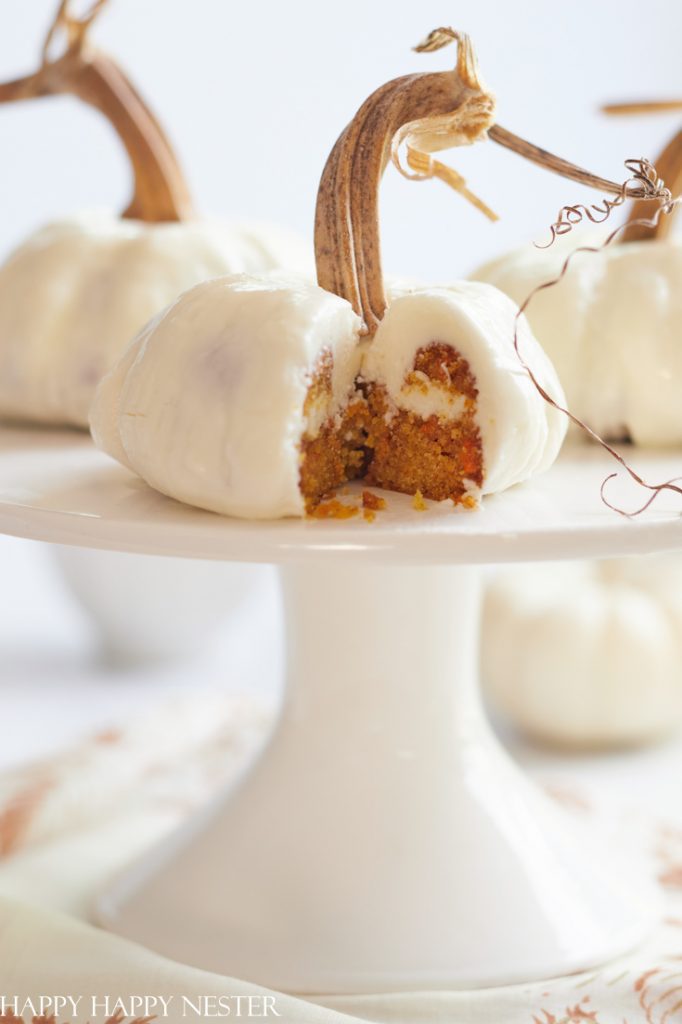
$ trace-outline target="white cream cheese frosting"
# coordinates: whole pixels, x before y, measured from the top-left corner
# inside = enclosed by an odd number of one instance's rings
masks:
[[[438,388],[406,390],[404,378],[411,371],[417,350],[435,340],[453,346],[468,361],[478,386],[477,419],[483,444],[484,494],[502,490],[546,469],[556,458],[567,428],[565,417],[545,403],[519,363],[513,348],[514,304],[490,285],[467,283],[406,293],[393,300],[372,342],[361,341],[359,320],[348,303],[301,278],[281,274],[237,275],[204,283],[188,291],[143,330],[111,373],[100,383],[91,412],[91,427],[96,443],[158,490],[187,503],[229,515],[259,518],[303,515],[304,503],[299,484],[302,437],[315,435],[323,421],[341,411],[355,391],[355,378],[383,382],[394,403],[426,417],[458,415],[457,403]],[[564,396],[549,362],[522,319],[519,336],[522,351],[546,389],[561,402]],[[312,373],[326,351],[333,354],[332,396],[323,409],[304,410]]]
[[[95,442],[161,492],[188,503],[217,512],[248,518],[301,516],[305,505],[299,489],[300,442],[309,427],[313,433],[320,422],[308,424],[303,409],[315,364],[325,350],[333,354],[332,399],[324,415],[333,416],[349,399],[360,364],[359,320],[348,303],[299,277],[276,274],[259,276],[240,275],[209,281],[188,291],[140,334],[113,371],[102,381],[93,404],[91,423]]]
[[[615,244],[600,253],[577,253],[560,283],[535,295],[526,312],[532,329],[553,362],[564,387],[571,411],[608,439],[629,436],[636,443],[653,446],[682,445],[682,242],[665,240]],[[569,252],[578,244],[572,235],[547,250],[539,250],[530,244],[475,271],[474,277],[494,284],[520,305],[536,286],[557,276]],[[590,236],[579,244],[595,243]]]
[[[39,229],[0,266],[0,417],[52,424],[87,426],[89,408],[97,383],[148,320],[189,287],[205,279],[239,271],[256,272],[281,266],[312,272],[311,260],[301,240],[285,231],[265,225],[241,228],[223,226],[216,222],[196,222],[149,224],[121,219],[106,213],[94,213],[64,220]]]
[[[476,420],[482,440],[484,475],[483,493],[496,493],[547,469],[556,459],[567,430],[567,418],[542,398],[521,365],[513,348],[515,305],[506,295],[489,285],[476,282],[460,282],[452,285],[427,288],[398,286],[392,290],[393,298],[363,362],[363,378],[384,384],[394,405],[423,417],[457,415],[456,398],[433,386],[425,390],[404,385],[419,348],[438,341],[455,348],[468,362],[478,389]],[[558,403],[566,400],[553,367],[522,316],[518,333],[520,350],[541,384]]]

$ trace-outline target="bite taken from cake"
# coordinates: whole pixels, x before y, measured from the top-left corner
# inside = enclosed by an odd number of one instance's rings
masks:
[[[394,288],[388,300],[381,266],[378,206],[380,180],[390,160],[401,169],[400,147],[406,147],[411,176],[448,178],[451,173],[431,157],[432,152],[484,140],[495,126],[495,99],[482,83],[470,39],[451,30],[438,30],[432,49],[457,41],[457,67],[447,72],[409,75],[389,82],[370,96],[338,139],[323,172],[317,198],[315,244],[318,284],[285,274],[235,275],[197,285],[146,327],[99,388],[90,416],[96,443],[164,494],[202,508],[239,517],[266,518],[311,514],[349,480],[362,479],[369,485],[474,508],[482,495],[503,491],[547,469],[557,457],[568,421],[558,407],[566,402],[556,372],[514,303],[495,287],[471,281],[436,287]],[[605,182],[498,129],[498,141],[571,177],[592,184]],[[515,340],[526,364],[533,367],[534,382],[515,350]]]
[[[259,518],[302,515],[348,481],[361,478],[375,486],[431,498],[470,502],[483,493],[505,489],[552,464],[565,433],[565,418],[544,402],[516,361],[511,343],[515,306],[492,286],[470,283],[401,295],[391,304],[372,341],[362,340],[360,319],[346,301],[302,279],[283,275],[234,275],[194,287],[142,333],[100,387],[93,413],[93,431],[97,444],[162,492],[196,506],[231,515]],[[523,343],[543,368],[546,386],[561,394],[550,364],[524,324]]]

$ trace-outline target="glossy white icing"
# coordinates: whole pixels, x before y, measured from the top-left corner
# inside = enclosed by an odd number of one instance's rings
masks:
[[[485,493],[503,490],[545,469],[554,461],[566,431],[566,419],[543,401],[519,364],[513,349],[514,303],[491,286],[467,283],[406,294],[394,299],[373,341],[360,342],[360,321],[348,303],[298,276],[274,274],[260,276],[238,275],[209,282],[190,290],[145,328],[98,389],[90,419],[96,443],[141,476],[158,490],[193,505],[228,514],[252,518],[300,515],[305,510],[299,488],[300,442],[304,434],[314,435],[326,418],[340,411],[352,393],[357,375],[385,383],[394,402],[425,415],[459,415],[461,402],[435,387],[424,390],[402,386],[418,349],[436,339],[456,347],[469,362],[479,387],[478,418],[484,449]],[[303,408],[314,367],[325,350],[333,354],[332,400],[305,415]],[[521,323],[521,345],[543,385],[560,400],[564,398],[553,370],[525,323]]]
[[[545,470],[554,462],[565,436],[568,419],[543,400],[521,366],[513,347],[515,306],[504,294],[489,285],[473,282],[461,282],[450,286],[398,288],[364,361],[363,376],[384,384],[395,406],[423,416],[457,414],[457,402],[443,390],[433,386],[427,391],[405,386],[405,376],[410,372],[418,349],[435,341],[454,347],[468,362],[478,385],[477,420],[482,440],[485,478],[482,493],[498,492]],[[519,325],[520,348],[541,383],[559,403],[565,398],[551,364],[523,318]]]
[[[112,372],[100,383],[90,419],[96,443],[134,471],[158,490],[186,502],[218,512],[250,518],[302,515],[305,507],[299,490],[300,440],[309,427],[313,435],[322,420],[338,411],[351,395],[360,360],[359,335],[360,321],[347,302],[300,278],[279,274],[258,276],[238,275],[207,282],[189,290],[141,333]],[[314,366],[325,349],[334,356],[331,404],[308,425],[303,409]]]

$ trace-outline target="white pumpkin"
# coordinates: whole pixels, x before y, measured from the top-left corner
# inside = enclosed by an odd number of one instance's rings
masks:
[[[564,278],[557,284],[534,295],[526,311],[532,329],[554,363],[564,387],[571,411],[607,440],[629,439],[641,445],[669,446],[682,444],[682,241],[669,236],[672,217],[663,215],[655,229],[635,225],[600,253],[579,253],[574,257]],[[529,244],[474,271],[473,278],[494,284],[521,306],[536,287],[557,277],[570,251],[583,244],[599,244],[608,232],[567,234],[545,250]],[[682,133],[678,134],[660,156],[656,167],[675,197],[682,184]],[[651,218],[655,208],[640,201],[633,208],[630,220]]]
[[[62,57],[47,60],[36,74],[0,86],[0,102],[70,92],[105,113],[117,131],[131,159],[135,182],[134,198],[123,218],[101,213],[71,218],[44,227],[26,240],[0,268],[0,417],[87,427],[89,407],[98,382],[145,323],[186,289],[208,278],[239,271],[254,272],[285,266],[309,272],[313,266],[305,245],[291,233],[263,224],[239,228],[194,219],[185,183],[170,146],[157,122],[118,67],[89,44],[86,31],[91,18],[80,21],[68,14],[68,4],[63,5],[55,25],[67,31],[68,45]]]
[[[544,402],[525,375],[518,373],[509,341],[516,311],[508,298],[490,286],[473,282],[407,293],[393,300],[370,343],[360,343],[360,321],[349,302],[303,279],[274,275],[235,275],[199,285],[184,294],[138,336],[97,389],[90,416],[95,443],[158,490],[183,502],[224,514],[252,518],[295,516],[315,508],[328,492],[361,475],[372,485],[440,500],[499,492],[544,471],[555,461],[566,431],[566,418]],[[468,430],[471,405],[464,393],[457,394],[418,370],[419,353],[427,351],[436,336],[440,349],[465,361],[477,383],[475,443],[482,453],[462,479],[460,452],[423,440],[419,425],[463,434]],[[561,397],[556,373],[524,323],[520,334],[537,362],[544,385]],[[377,409],[369,396],[378,389],[385,393],[391,420],[404,426],[404,434],[391,434],[384,405]],[[441,493],[431,471],[433,460],[452,469]],[[345,460],[337,469],[323,452],[339,443]],[[395,466],[390,454],[398,441],[411,470]],[[307,468],[325,462],[322,486],[310,478]],[[329,391],[318,398],[327,358],[331,369]],[[471,479],[482,463],[482,476]]]
[[[299,239],[276,227],[237,229],[211,222],[188,221],[153,224],[121,219],[106,213],[72,218],[43,227],[22,244],[0,268],[0,416],[48,424],[67,424],[87,428],[89,409],[97,385],[145,323],[189,287],[208,279],[237,271],[256,272],[286,265],[305,270],[307,265],[305,248]]]
[[[320,511],[320,499],[358,477],[371,485],[472,507],[479,495],[501,491],[545,470],[555,460],[566,430],[566,417],[542,397],[514,353],[515,306],[499,290],[475,281],[439,288],[394,286],[388,305],[381,266],[378,221],[378,194],[381,177],[390,159],[409,177],[439,177],[462,191],[462,178],[431,157],[433,152],[490,138],[569,177],[618,192],[620,188],[523,141],[494,123],[495,99],[482,83],[470,39],[450,29],[437,29],[418,49],[429,52],[457,40],[457,65],[453,71],[405,76],[383,86],[368,98],[338,140],[328,159],[318,193],[315,244],[319,287],[280,275],[238,275],[203,284],[185,293],[142,332],[99,386],[90,415],[95,443],[163,493],[196,506],[231,515],[266,518]],[[535,369],[537,382],[559,403],[565,400],[553,368],[521,317],[518,338]],[[407,146],[409,173],[403,170],[399,155],[401,143]],[[334,508],[345,517],[359,509]]]
[[[647,743],[666,736],[682,724],[682,561],[669,555],[588,562],[530,565],[501,570],[489,584],[484,601],[482,641],[482,673],[486,695],[492,707],[527,735],[546,743],[577,748],[605,748]]]
[[[519,367],[511,344],[516,310],[507,297],[487,284],[464,282],[444,288],[414,288],[395,295],[387,309],[379,251],[378,190],[390,145],[408,124],[422,147],[442,148],[481,139],[492,122],[495,103],[479,81],[470,41],[460,38],[457,67],[452,72],[410,76],[386,84],[366,101],[332,150],[319,187],[315,238],[319,286],[287,275],[236,275],[198,285],[147,326],[100,384],[91,411],[91,427],[96,443],[158,490],[187,503],[229,515],[264,518],[318,512],[322,498],[358,476],[374,486],[472,506],[478,494],[504,490],[546,469],[556,458],[566,430],[566,418],[544,401]],[[523,320],[520,335],[537,362],[544,385],[561,400],[561,390],[553,369]]]

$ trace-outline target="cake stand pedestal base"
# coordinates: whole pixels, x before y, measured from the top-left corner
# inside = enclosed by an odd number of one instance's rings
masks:
[[[654,888],[634,878],[519,772],[494,738],[482,711],[477,678],[479,579],[476,567],[375,565],[315,559],[282,569],[288,656],[286,697],[279,722],[266,752],[241,781],[199,818],[133,868],[100,898],[96,916],[105,926],[175,959],[285,991],[323,994],[491,986],[564,974],[598,965],[636,946],[655,921],[658,905]]]

